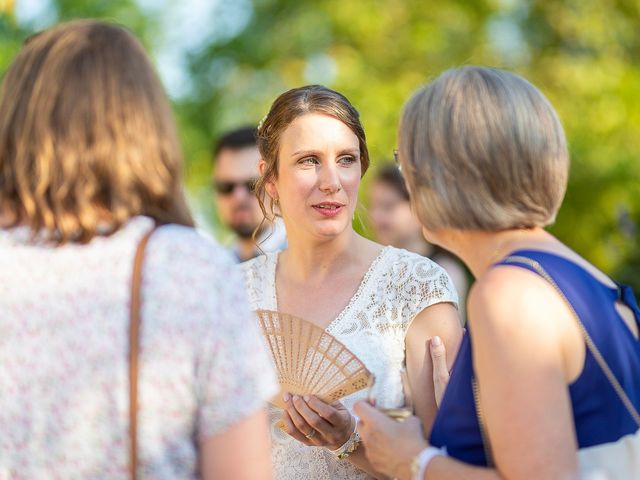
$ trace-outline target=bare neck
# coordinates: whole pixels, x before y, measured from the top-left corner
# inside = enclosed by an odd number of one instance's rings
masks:
[[[375,248],[377,244],[363,238],[352,230],[347,234],[325,241],[311,241],[289,237],[288,248],[280,254],[278,268],[281,273],[291,279],[301,283],[314,280],[321,281],[331,275],[361,261],[366,261]]]
[[[531,229],[518,229],[495,232],[471,231],[451,233],[444,246],[458,256],[468,267],[476,279],[484,273],[494,264],[516,249],[534,249],[551,251],[566,248],[553,236],[540,227]]]

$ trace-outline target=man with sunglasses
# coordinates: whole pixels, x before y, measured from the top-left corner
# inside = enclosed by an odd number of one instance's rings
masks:
[[[223,133],[214,146],[214,166],[212,178],[219,219],[222,223],[236,234],[237,241],[233,248],[233,253],[239,262],[246,261],[261,253],[282,249],[286,246],[286,236],[283,225],[277,220],[275,224],[268,222],[261,224],[264,217],[253,191],[253,186],[258,177],[258,163],[260,156],[256,143],[256,127],[243,127]],[[259,227],[256,243],[253,239],[253,233]]]

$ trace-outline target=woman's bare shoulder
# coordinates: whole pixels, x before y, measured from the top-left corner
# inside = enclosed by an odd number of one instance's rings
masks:
[[[549,334],[551,330],[557,330],[557,319],[562,316],[567,318],[570,313],[559,294],[540,276],[528,270],[515,266],[501,265],[492,268],[479,277],[470,290],[468,300],[469,324],[471,329],[490,331],[499,329],[507,333],[516,327],[520,331],[530,331],[531,335]]]

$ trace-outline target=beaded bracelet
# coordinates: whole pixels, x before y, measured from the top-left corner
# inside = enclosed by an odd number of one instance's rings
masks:
[[[361,442],[361,438],[359,433],[355,429],[348,439],[342,446],[335,450],[329,450],[332,454],[336,456],[340,460],[345,459],[358,448]]]

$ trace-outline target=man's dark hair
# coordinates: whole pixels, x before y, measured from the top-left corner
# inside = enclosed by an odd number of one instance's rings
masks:
[[[213,154],[214,162],[221,150],[226,149],[238,150],[247,147],[256,146],[256,136],[257,130],[255,126],[248,126],[228,131],[222,134],[215,143],[213,150]]]
[[[393,164],[388,164],[381,167],[376,173],[375,180],[383,182],[393,188],[404,200],[408,201],[410,200],[410,196],[401,173],[397,166]]]

